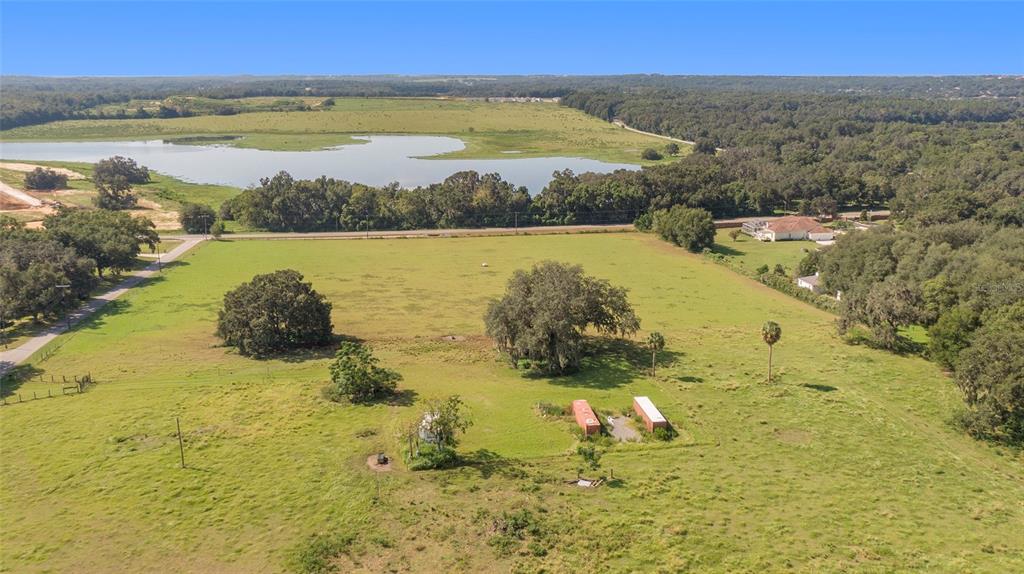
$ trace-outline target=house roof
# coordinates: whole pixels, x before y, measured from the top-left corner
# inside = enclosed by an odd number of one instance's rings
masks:
[[[785,232],[802,231],[808,233],[826,233],[830,231],[812,218],[803,216],[785,216],[767,222],[767,229],[776,232]]]
[[[809,275],[811,276],[799,277],[798,281],[808,284],[815,287],[819,285],[820,281],[820,277],[817,275]]]

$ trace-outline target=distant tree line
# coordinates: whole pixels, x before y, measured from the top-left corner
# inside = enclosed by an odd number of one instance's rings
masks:
[[[600,90],[689,91],[766,94],[883,96],[957,100],[1018,98],[1024,95],[1024,80],[1010,76],[890,77],[755,77],[733,76],[674,76],[637,74],[622,76],[501,76],[484,78],[464,76],[430,76],[410,77],[376,76],[332,76],[310,77],[278,76],[107,78],[50,78],[6,75],[0,79],[4,86],[4,97],[0,105],[0,130],[67,119],[146,117],[153,115],[143,110],[118,110],[108,114],[99,112],[98,107],[127,103],[134,99],[160,100],[177,96],[191,96],[224,99],[264,96],[283,97],[313,96],[320,97],[489,97],[500,96],[565,97],[575,92]],[[244,111],[228,105],[195,109],[171,99],[154,114],[160,117],[196,114],[229,114]]]

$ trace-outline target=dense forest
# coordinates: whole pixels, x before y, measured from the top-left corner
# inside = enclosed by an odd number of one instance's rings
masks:
[[[669,136],[696,140],[698,152],[672,165],[647,168],[639,173],[554,179],[536,203],[563,197],[563,204],[605,206],[610,200],[651,209],[677,203],[706,208],[718,215],[779,209],[810,211],[814,204],[862,205],[885,204],[893,210],[892,222],[867,232],[847,232],[834,245],[808,255],[797,271],[802,274],[820,273],[826,291],[840,294],[838,330],[852,339],[899,352],[923,352],[953,373],[968,405],[960,421],[975,436],[1017,443],[1024,439],[1024,99],[963,99],[794,93],[614,90],[577,92],[562,99],[563,103],[604,119]],[[927,344],[914,343],[904,329],[922,325],[928,332]],[[659,177],[669,178],[668,196],[648,191]]]
[[[955,99],[989,99],[1018,98],[1024,96],[1024,78],[1009,76],[889,77],[778,77],[623,75],[615,76],[262,76],[109,78],[81,77],[59,78],[19,76],[3,76],[0,81],[3,97],[0,103],[0,129],[82,117],[99,117],[93,108],[107,104],[126,103],[134,99],[160,100],[174,96],[197,96],[220,99],[262,96],[387,97],[440,96],[463,97],[525,96],[534,97],[563,97],[576,92],[592,90],[702,90],[720,93],[830,94]]]

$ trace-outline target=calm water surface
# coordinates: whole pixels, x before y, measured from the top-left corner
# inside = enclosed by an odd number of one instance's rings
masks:
[[[215,145],[180,145],[156,141],[92,142],[0,142],[0,158],[11,160],[50,160],[92,162],[116,155],[129,157],[154,170],[190,182],[246,187],[282,170],[302,179],[316,178],[322,175],[375,186],[397,182],[405,188],[439,182],[457,171],[472,170],[482,173],[499,173],[506,180],[526,187],[534,194],[540,192],[556,170],[571,169],[578,173],[587,171],[605,173],[620,169],[639,169],[637,165],[610,163],[590,159],[559,157],[529,158],[487,159],[424,159],[420,158],[461,150],[465,147],[461,140],[449,137],[429,136],[361,136],[368,143],[341,146],[317,151],[270,151]]]

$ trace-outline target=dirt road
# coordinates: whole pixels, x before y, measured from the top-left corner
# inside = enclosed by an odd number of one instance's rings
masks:
[[[43,202],[37,198],[34,197],[5,183],[0,182],[0,193],[10,198],[14,201],[33,208],[43,206]]]

